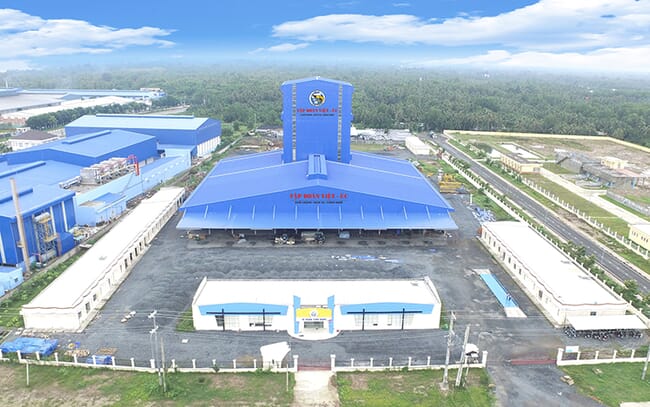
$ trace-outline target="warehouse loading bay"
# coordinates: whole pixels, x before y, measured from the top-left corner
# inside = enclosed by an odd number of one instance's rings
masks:
[[[451,235],[417,235],[368,239],[351,234],[350,239],[338,239],[335,234],[323,244],[274,245],[267,236],[246,235],[243,240],[224,230],[203,241],[190,240],[185,232],[174,229],[181,215],[175,215],[162,230],[132,272],[83,333],[54,334],[62,345],[73,344],[94,354],[103,348],[114,348],[118,364],[127,364],[132,356],[138,365],[146,366],[150,358],[152,321],[147,315],[157,309],[158,336],[164,340],[167,360],[175,359],[179,367],[191,367],[191,359],[196,359],[198,367],[209,367],[212,359],[222,366],[232,366],[232,360],[260,360],[259,347],[279,341],[289,341],[293,355],[299,355],[299,367],[329,367],[330,354],[335,354],[339,363],[347,363],[353,357],[358,362],[374,358],[375,365],[387,365],[390,356],[395,364],[405,364],[409,356],[415,364],[425,364],[428,356],[435,365],[444,363],[447,339],[447,330],[348,331],[325,341],[304,341],[291,338],[286,332],[245,332],[225,331],[179,332],[175,329],[180,315],[189,308],[201,279],[301,279],[355,278],[362,279],[431,278],[443,302],[443,316],[453,311],[456,317],[452,356],[460,353],[465,327],[470,326],[470,342],[489,352],[488,367],[497,388],[508,389],[508,398],[513,401],[520,395],[523,400],[574,391],[556,379],[561,375],[552,365],[511,366],[512,361],[553,359],[557,348],[572,345],[596,347],[600,344],[592,339],[566,337],[561,329],[554,329],[508,275],[495,262],[477,240],[476,233],[480,225],[468,207],[468,196],[450,194],[447,198],[456,211],[453,216],[460,229]],[[502,306],[474,269],[487,269],[495,275],[517,303],[527,318],[507,318]],[[600,346],[638,347],[645,339],[613,339]],[[512,387],[522,389],[513,395]],[[124,316],[132,314],[125,323]]]

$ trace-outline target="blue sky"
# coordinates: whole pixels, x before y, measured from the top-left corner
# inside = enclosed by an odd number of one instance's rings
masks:
[[[15,69],[30,69],[62,64],[136,64],[175,61],[186,63],[248,62],[257,64],[280,63],[379,65],[410,67],[452,67],[584,70],[650,73],[650,0],[502,0],[289,1],[169,0],[148,1],[128,0],[94,1],[82,0],[3,0],[0,7],[0,72]]]

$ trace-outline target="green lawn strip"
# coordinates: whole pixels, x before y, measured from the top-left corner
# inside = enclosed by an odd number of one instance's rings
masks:
[[[384,151],[387,147],[388,146],[383,144],[369,143],[354,143],[351,145],[351,149],[355,151],[370,152],[379,152]]]
[[[649,222],[650,222],[650,216],[644,214],[618,201],[606,195],[602,195],[601,198],[608,201],[613,204],[618,206],[627,211]]]
[[[453,383],[456,374],[456,370],[450,370],[451,388],[447,394],[441,392],[439,386],[442,380],[442,371],[425,370],[409,371],[337,373],[337,382],[341,407],[362,405],[375,407],[447,406],[493,406],[494,400],[488,386],[489,380],[484,370],[471,369],[466,387],[454,388]]]
[[[53,267],[36,273],[29,279],[15,289],[9,297],[0,302],[0,326],[9,327],[24,327],[24,322],[22,317],[19,313],[23,305],[30,302],[34,298],[48,285],[68,268],[73,263],[82,255],[77,253],[76,255]]]
[[[116,401],[113,406],[130,406],[154,402],[163,402],[167,405],[185,406],[190,405],[225,405],[288,406],[292,404],[294,381],[290,375],[289,392],[286,391],[286,374],[265,372],[243,373],[180,373],[168,372],[166,376],[167,392],[163,394],[157,374],[113,371],[102,369],[30,365],[30,387],[41,389],[51,388],[55,391],[64,391],[71,394],[84,392],[93,389]],[[3,368],[14,368],[16,378],[16,389],[25,388],[25,365],[3,364]]]
[[[541,187],[545,189],[562,200],[569,203],[582,212],[604,224],[620,235],[627,236],[629,229],[627,223],[613,214],[583,198],[561,186],[541,176],[531,175],[527,177]]]
[[[176,331],[183,332],[194,332],[195,328],[193,324],[192,310],[191,307],[183,312],[180,316],[177,322],[176,327]]]
[[[559,175],[566,174],[575,174],[575,173],[565,168],[558,164],[552,163],[543,163],[543,168],[551,172]]]
[[[631,201],[635,202],[642,205],[650,205],[650,196],[639,196],[635,195],[625,194],[624,196]]]
[[[495,203],[492,199],[488,198],[485,194],[481,193],[477,193],[472,195],[472,203],[484,209],[488,209],[492,212],[494,216],[496,221],[503,221],[514,220],[514,218],[507,213],[502,207]]]
[[[581,393],[593,398],[608,406],[617,407],[623,402],[635,402],[650,401],[650,374],[645,381],[640,380],[643,368],[643,363],[616,363],[614,364],[571,366],[561,367],[563,371],[574,379],[575,385]]]

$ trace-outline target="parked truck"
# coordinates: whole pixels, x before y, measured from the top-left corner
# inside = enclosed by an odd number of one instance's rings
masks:
[[[319,231],[305,231],[301,233],[301,240],[306,243],[311,243],[324,244],[325,242],[325,236],[323,232]]]

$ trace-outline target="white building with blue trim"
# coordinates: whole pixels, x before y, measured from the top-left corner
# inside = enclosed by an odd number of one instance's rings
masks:
[[[429,277],[419,279],[381,280],[211,280],[204,278],[197,289],[192,304],[193,320],[196,330],[275,331],[286,331],[292,336],[304,339],[323,339],[335,336],[343,330],[381,330],[438,329],[440,324],[441,300]]]

